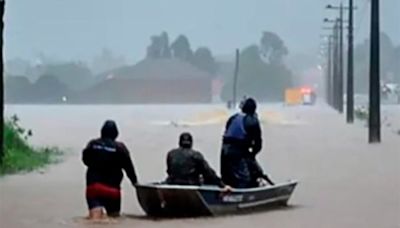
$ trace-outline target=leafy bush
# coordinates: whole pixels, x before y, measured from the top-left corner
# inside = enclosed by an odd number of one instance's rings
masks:
[[[19,124],[19,118],[15,115],[10,119],[5,122],[4,136],[5,140],[4,151],[4,155],[3,162],[0,167],[0,175],[4,174],[8,174],[15,173],[23,171],[31,171],[44,166],[47,164],[57,162],[60,154],[61,156],[61,151],[57,148],[34,148],[28,144],[28,140],[32,135],[32,131],[24,129]]]

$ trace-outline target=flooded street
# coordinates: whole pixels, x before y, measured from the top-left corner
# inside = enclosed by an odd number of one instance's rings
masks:
[[[109,223],[107,227],[231,227],[287,227],[300,228],[321,227],[325,228],[336,227],[346,228],[363,227],[376,227],[387,228],[400,227],[400,136],[394,133],[400,129],[400,107],[388,107],[382,111],[386,119],[383,125],[383,143],[378,145],[367,145],[367,129],[360,121],[353,125],[346,125],[344,117],[325,107],[285,107],[278,105],[262,106],[260,113],[268,122],[263,124],[264,148],[258,159],[265,169],[278,182],[296,178],[300,182],[291,200],[288,208],[247,215],[207,218],[163,220],[151,220],[146,218],[137,201],[135,190],[124,179],[122,211],[125,215],[120,219]],[[81,150],[91,138],[98,137],[101,125],[107,118],[116,120],[120,130],[119,140],[124,141],[130,150],[140,182],[148,182],[164,179],[166,175],[165,157],[168,150],[176,146],[178,135],[183,131],[193,132],[195,142],[194,147],[202,152],[213,167],[219,172],[219,154],[221,137],[224,125],[223,107],[209,105],[181,106],[6,106],[7,115],[17,114],[20,118],[22,126],[33,130],[33,137],[30,141],[35,145],[58,146],[66,151],[64,161],[60,164],[50,166],[39,172],[8,176],[0,179],[0,219],[2,228],[13,228],[96,227],[106,227],[104,224],[90,224],[83,219],[87,212],[84,195],[85,183],[85,168],[80,159]],[[187,127],[170,123],[186,122]]]

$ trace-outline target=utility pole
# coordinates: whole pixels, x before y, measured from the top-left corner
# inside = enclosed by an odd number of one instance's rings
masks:
[[[379,10],[379,0],[371,0],[371,17],[370,52],[370,73],[369,96],[369,143],[381,143],[381,132],[380,109],[380,26],[379,17],[380,19]]]
[[[325,92],[326,102],[329,106],[333,107],[332,100],[332,53],[332,45],[333,35],[332,34],[321,36],[327,39],[326,47],[325,45],[324,47],[326,56],[326,60],[325,69],[326,70],[325,75]],[[328,29],[332,30],[331,28]]]
[[[340,10],[339,25],[339,67],[338,86],[338,111],[339,113],[343,113],[343,86],[344,73],[343,54],[343,19],[344,21],[343,12],[343,5],[341,2],[339,12]]]
[[[338,62],[338,46],[339,48],[338,41],[338,19],[333,20],[325,19],[324,18],[324,22],[333,22],[335,26],[331,27],[323,27],[323,29],[331,30],[332,31],[332,35],[330,37],[330,58],[331,56],[330,63],[330,96],[330,105],[336,110],[338,110],[338,75],[339,71]]]
[[[327,66],[327,98],[328,104],[332,107],[333,107],[332,98],[332,83],[333,79],[332,74],[332,42],[333,36],[331,35],[329,35],[328,40],[328,47]]]
[[[329,40],[328,37],[330,36],[326,36],[327,40],[328,38],[328,43],[327,41],[326,46],[323,46],[324,50],[326,50],[327,51],[321,53],[327,54],[326,55],[325,63],[324,65],[325,75],[324,79],[325,89],[325,96],[326,102],[329,106],[329,88],[330,84],[329,79]]]
[[[346,111],[347,123],[353,123],[354,121],[354,63],[354,39],[353,30],[354,32],[353,11],[354,9],[353,0],[349,0],[349,17],[348,38],[348,42],[347,75],[347,93],[346,91],[347,96]]]
[[[338,56],[339,60],[338,66],[339,68],[337,73],[338,81],[338,92],[340,96],[336,97],[337,99],[337,109],[339,113],[343,113],[343,108],[344,82],[344,72],[343,49],[343,25],[345,22],[343,14],[344,10],[349,10],[349,50],[348,63],[347,92],[347,120],[352,122],[354,110],[354,94],[353,71],[353,11],[356,9],[353,5],[353,0],[350,0],[349,7],[344,7],[342,3],[338,6],[328,5],[327,4],[326,9],[339,10],[339,22],[338,20],[340,31],[338,36],[339,46],[339,50]],[[325,22],[333,22],[330,20],[325,18]]]
[[[332,91],[333,99],[333,106],[335,110],[339,111],[339,103],[338,99],[339,85],[339,71],[340,73],[339,64],[339,41],[338,43],[339,37],[339,33],[338,28],[339,30],[338,19],[337,18],[334,27],[334,38],[333,57],[333,93]]]
[[[329,47],[328,54],[329,54],[328,59],[328,78],[328,82],[330,85],[328,88],[328,96],[329,105],[336,110],[338,110],[338,98],[337,100],[338,94],[338,74],[339,70],[338,63],[338,21],[340,19],[331,20],[327,18],[326,18],[322,21],[325,23],[334,23],[333,27],[323,27],[324,30],[329,30],[333,33],[329,36],[328,42],[329,40],[328,47]]]
[[[5,6],[5,2],[4,0],[0,0],[0,76],[0,104],[1,108],[0,113],[0,164],[1,166],[4,156],[4,147],[5,149],[4,140],[4,65],[3,52],[4,40],[3,36],[4,28],[4,20]]]
[[[233,92],[233,107],[236,108],[237,100],[237,85],[239,69],[239,56],[240,54],[239,49],[236,49],[236,55],[235,68],[234,75]]]

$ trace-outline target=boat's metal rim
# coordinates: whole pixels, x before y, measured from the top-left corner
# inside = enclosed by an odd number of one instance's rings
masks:
[[[217,191],[221,191],[221,188],[220,188],[216,186],[208,186],[202,185],[204,186],[184,185],[170,185],[164,184],[150,183],[148,184],[137,184],[136,187],[142,187],[159,189],[163,189],[184,190],[194,190]],[[290,180],[290,181],[277,184],[276,184],[272,186],[271,185],[255,188],[237,189],[233,189],[233,191],[231,192],[237,193],[254,192],[266,190],[273,189],[290,185],[297,184],[298,184],[298,180]]]
[[[243,209],[258,206],[265,204],[277,202],[283,200],[288,200],[291,196],[291,194],[286,194],[288,195],[284,195],[268,199],[260,200],[252,202],[239,203],[238,207]]]

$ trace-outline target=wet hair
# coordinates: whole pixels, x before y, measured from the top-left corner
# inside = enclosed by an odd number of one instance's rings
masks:
[[[118,136],[119,132],[115,121],[111,120],[106,120],[104,124],[101,129],[101,138],[106,139],[110,139],[115,140]]]
[[[257,105],[256,101],[252,98],[247,98],[243,103],[241,109],[243,113],[251,115],[255,114],[257,106]]]
[[[188,149],[192,148],[193,142],[193,138],[191,134],[187,132],[185,132],[181,134],[179,138],[179,146],[183,148],[188,148]]]

